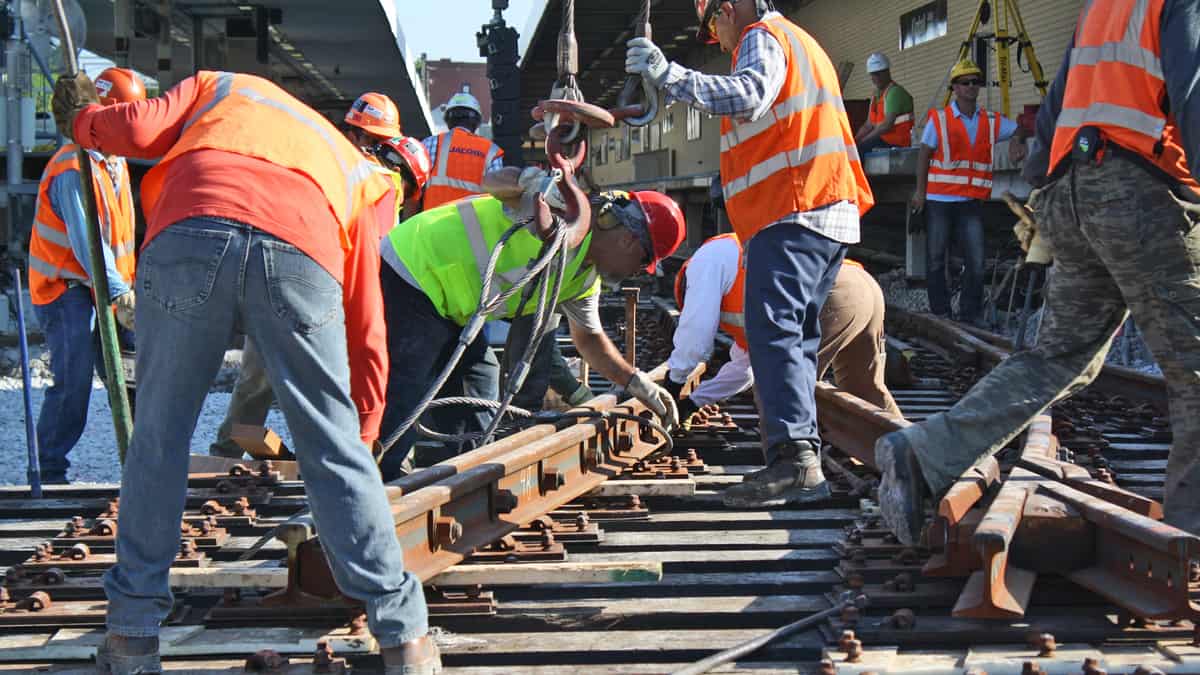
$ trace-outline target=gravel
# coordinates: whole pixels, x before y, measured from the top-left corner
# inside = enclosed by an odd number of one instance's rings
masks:
[[[93,379],[93,394],[90,400],[88,421],[83,436],[68,457],[72,464],[68,476],[71,483],[116,483],[121,479],[110,407],[101,380]],[[0,485],[23,485],[27,483],[27,451],[19,356],[14,349],[0,349],[0,409],[14,411],[0,417],[0,438],[6,439],[0,445]],[[230,350],[204,404],[190,444],[190,453],[206,454],[225,415],[240,361],[240,350]],[[48,366],[41,346],[32,346],[31,351],[32,395],[35,420],[50,381]],[[267,426],[275,430],[289,446],[293,442],[279,409],[272,409],[268,416]],[[9,362],[15,359],[17,365],[14,373]]]

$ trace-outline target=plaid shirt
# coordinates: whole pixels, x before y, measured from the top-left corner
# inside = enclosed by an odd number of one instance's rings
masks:
[[[732,74],[727,76],[707,74],[685,68],[674,62],[669,64],[663,87],[669,102],[680,101],[711,115],[727,116],[739,121],[752,121],[769,114],[782,89],[787,72],[786,56],[782,46],[767,30],[760,27],[748,31],[742,39]],[[840,243],[853,244],[861,240],[858,207],[849,201],[841,201],[806,212],[795,212],[776,222],[799,224]],[[763,19],[780,16],[777,12],[768,12]]]

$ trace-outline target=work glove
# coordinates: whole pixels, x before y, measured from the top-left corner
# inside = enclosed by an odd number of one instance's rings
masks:
[[[653,382],[646,373],[637,369],[625,388],[627,392],[636,398],[659,417],[664,427],[669,431],[679,426],[679,414],[675,399],[669,391]]]
[[[119,324],[131,332],[135,332],[135,295],[132,289],[114,299],[115,311],[116,318]]]
[[[82,71],[73,76],[67,75],[59,77],[55,84],[51,103],[52,111],[59,133],[68,138],[73,138],[73,127],[75,118],[78,112],[89,105],[99,103],[99,97],[96,89],[91,79]]]
[[[642,37],[636,37],[627,42],[626,73],[642,76],[658,89],[662,86],[669,67],[669,63],[661,49],[648,38]]]

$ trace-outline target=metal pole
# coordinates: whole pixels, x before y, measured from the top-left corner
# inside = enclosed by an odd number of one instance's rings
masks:
[[[107,392],[112,412],[119,459],[123,463],[132,432],[132,417],[127,397],[122,364],[120,357],[115,320],[111,307],[111,299],[103,253],[104,242],[95,203],[93,170],[91,156],[81,145],[76,148],[80,170],[82,187],[80,195],[88,221],[89,269],[93,290],[98,327],[100,334]],[[69,73],[66,77],[74,77],[80,72],[75,48],[61,0],[54,0],[54,6],[58,20]]]
[[[20,201],[17,188],[23,183],[23,158],[24,150],[21,142],[22,118],[20,101],[21,93],[21,80],[22,22],[20,13],[13,4],[12,19],[12,30],[5,44],[6,72],[5,94],[6,116],[6,127],[7,213],[8,232],[11,239],[16,240]]]
[[[636,367],[636,334],[637,306],[641,288],[635,287],[623,287],[622,291],[625,299],[625,358],[630,366]]]
[[[28,456],[27,477],[32,497],[39,500],[42,496],[38,443],[33,415],[32,390],[26,326],[24,314],[23,292],[19,265],[13,265],[14,288],[16,292],[18,331],[23,380],[23,393]]]

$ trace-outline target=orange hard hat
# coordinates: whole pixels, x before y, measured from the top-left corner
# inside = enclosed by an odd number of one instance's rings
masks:
[[[632,199],[638,203],[646,217],[646,224],[653,249],[653,257],[645,272],[655,273],[658,262],[675,252],[686,237],[687,231],[685,218],[678,204],[671,197],[656,191],[637,191],[629,193]]]
[[[125,103],[143,100],[147,97],[144,84],[140,77],[132,70],[123,68],[111,67],[100,73],[94,83],[102,104],[109,105],[116,103]]]
[[[387,168],[402,173],[408,172],[407,178],[413,183],[410,193],[406,193],[405,197],[409,198],[416,194],[420,194],[428,180],[432,169],[432,162],[428,151],[422,142],[412,137],[395,137],[384,141],[380,144],[378,154],[380,159]]]
[[[353,104],[344,119],[345,123],[352,125],[380,138],[394,138],[402,135],[398,109],[394,102],[388,97],[382,94],[374,92],[368,92],[361,95]]]

